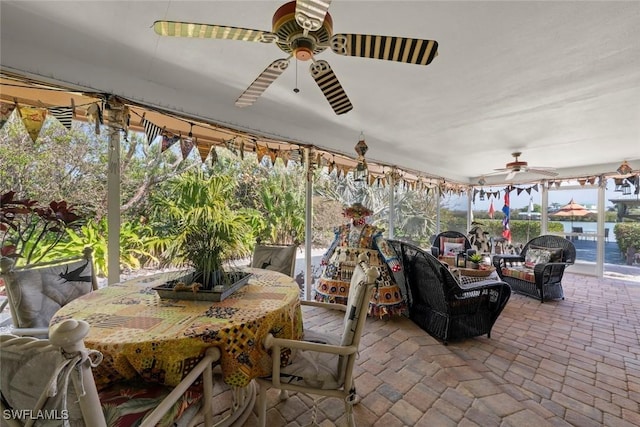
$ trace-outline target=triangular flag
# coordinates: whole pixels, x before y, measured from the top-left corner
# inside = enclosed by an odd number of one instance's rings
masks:
[[[47,109],[43,108],[38,108],[26,107],[18,106],[19,111],[22,121],[27,131],[33,142],[35,142],[41,130],[47,115]]]
[[[1,130],[4,125],[7,121],[8,121],[16,106],[15,102],[14,104],[8,103],[0,102],[0,128]]]
[[[90,122],[95,124],[95,131],[96,135],[100,135],[100,126],[103,122],[102,111],[98,103],[97,102],[90,105],[87,109],[86,114],[89,121]]]
[[[263,157],[269,153],[269,150],[267,146],[256,144],[257,160],[260,163],[262,161]]]
[[[163,152],[170,148],[172,145],[179,141],[180,141],[180,137],[175,135],[171,136],[170,136],[165,133],[165,134],[162,135],[161,152]]]
[[[202,144],[198,144],[197,147],[200,156],[203,163],[205,162],[211,150],[211,146],[207,144],[208,145]]]
[[[71,130],[72,126],[73,111],[73,107],[49,107],[49,113],[59,121],[67,130]]]
[[[272,165],[274,165],[277,158],[277,156],[278,152],[276,150],[272,149],[270,149],[268,153],[271,160]]]
[[[181,150],[183,158],[184,160],[188,157],[194,146],[194,142],[192,138],[188,137],[186,138],[181,138],[180,141]]]
[[[143,117],[142,122],[148,142],[149,146],[162,132],[162,130],[160,127],[149,121],[145,118],[144,119]]]

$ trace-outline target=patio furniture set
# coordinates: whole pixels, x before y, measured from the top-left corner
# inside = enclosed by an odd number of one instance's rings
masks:
[[[27,268],[13,268],[12,260],[2,259],[2,277],[6,283],[17,332],[23,335],[36,332],[45,338],[11,334],[0,335],[0,360],[3,368],[0,374],[1,408],[9,426],[32,426],[34,414],[82,425],[192,426],[203,421],[205,426],[238,426],[244,423],[256,401],[256,383],[260,383],[260,395],[257,406],[260,426],[266,424],[266,388],[288,390],[341,398],[344,402],[349,426],[355,425],[351,406],[358,401],[353,380],[353,371],[370,298],[379,269],[368,265],[366,257],[362,256],[354,268],[346,306],[299,300],[299,285],[288,275],[295,260],[295,249],[271,246],[259,248],[253,260],[266,268],[246,268],[252,275],[247,285],[221,302],[161,298],[152,288],[166,279],[167,273],[139,278],[95,290],[92,286],[95,281],[90,251],[78,259]],[[301,304],[341,310],[345,313],[341,332],[304,330]],[[213,368],[220,365],[222,381],[233,389],[231,408],[224,409],[214,417],[213,390],[217,375]],[[23,313],[32,314],[57,304],[57,309],[42,312],[53,317],[45,321],[42,317],[24,318]],[[60,289],[72,290],[73,299],[60,299]]]

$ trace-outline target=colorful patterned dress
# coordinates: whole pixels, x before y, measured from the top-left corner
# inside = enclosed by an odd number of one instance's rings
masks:
[[[382,235],[382,231],[376,227],[368,224],[345,224],[335,229],[336,238],[322,258],[323,272],[315,288],[315,300],[322,302],[328,302],[346,304],[348,296],[351,278],[358,258],[361,253],[366,253],[371,266],[379,267],[380,275],[369,305],[368,315],[382,318],[386,315],[392,316],[402,314],[406,308],[405,297],[393,278],[392,272],[397,272],[402,268],[394,251],[388,244]]]

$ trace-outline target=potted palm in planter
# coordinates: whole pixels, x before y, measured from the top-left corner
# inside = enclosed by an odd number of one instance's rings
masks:
[[[186,298],[188,293],[195,294],[188,298],[205,299],[217,299],[202,296],[207,293],[218,293],[227,292],[239,282],[248,278],[246,273],[223,268],[226,261],[243,257],[249,254],[253,237],[247,213],[240,209],[232,209],[234,183],[229,177],[221,176],[207,177],[202,171],[183,174],[168,183],[166,194],[154,198],[155,210],[153,220],[159,233],[163,235],[165,261],[169,264],[187,266],[192,268],[194,272],[166,285],[172,289],[183,288],[194,292],[186,292],[179,297]]]

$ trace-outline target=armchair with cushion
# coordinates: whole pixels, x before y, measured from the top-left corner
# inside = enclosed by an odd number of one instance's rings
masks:
[[[49,321],[60,308],[76,298],[97,289],[97,281],[93,265],[92,248],[85,248],[84,253],[79,256],[48,262],[15,267],[13,258],[0,258],[0,276],[5,282],[8,303],[14,327],[12,334],[19,335],[47,336]]]
[[[122,385],[118,384],[98,392],[91,369],[102,362],[102,353],[85,348],[83,341],[89,330],[88,322],[67,319],[51,328],[49,340],[11,335],[0,335],[0,360],[2,368],[0,372],[0,408],[5,422],[9,427],[38,426],[70,426],[105,427],[109,425],[123,427],[132,426],[143,427],[184,425],[188,422],[200,421],[202,415],[207,427],[214,425],[211,405],[202,405],[200,412],[188,421],[186,409],[199,402],[204,394],[204,402],[210,402],[213,395],[212,364],[219,359],[220,353],[217,347],[208,348],[198,363],[174,389],[142,383]],[[188,391],[202,375],[203,391]]]
[[[553,235],[544,235],[533,238],[525,245],[519,255],[494,255],[493,263],[500,278],[511,286],[514,291],[535,298],[539,298],[541,302],[550,299],[564,299],[563,289],[561,283],[565,268],[575,262],[576,252],[574,244],[568,239]]]
[[[429,253],[414,245],[391,239],[389,243],[394,249],[402,261],[404,276],[409,295],[409,318],[434,337],[442,339],[446,345],[451,340],[457,340],[486,334],[490,337],[491,329],[510,298],[511,292],[509,285],[499,280],[491,279],[462,285],[446,266]]]
[[[259,379],[260,388],[257,404],[257,411],[259,418],[259,426],[264,427],[266,423],[266,390],[270,387],[280,389],[282,398],[286,397],[286,391],[295,391],[308,394],[339,398],[344,401],[347,418],[347,423],[350,427],[354,426],[352,407],[357,401],[353,377],[354,364],[357,357],[360,339],[365,323],[371,292],[379,275],[377,268],[368,266],[366,255],[361,253],[350,283],[347,305],[324,303],[312,301],[302,301],[303,305],[322,307],[326,309],[345,311],[340,336],[333,334],[328,331],[317,331],[306,329],[301,340],[280,339],[269,334],[264,341],[265,347],[271,351],[273,362],[271,377]]]

